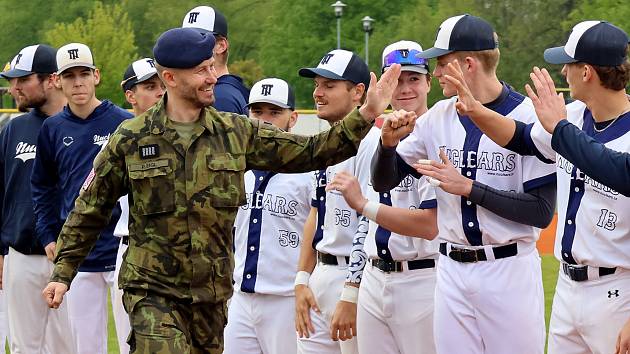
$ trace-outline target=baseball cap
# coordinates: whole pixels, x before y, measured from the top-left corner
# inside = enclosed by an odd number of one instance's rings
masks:
[[[153,54],[156,62],[164,67],[173,68],[191,68],[212,57],[215,42],[215,38],[213,34],[208,32],[201,32],[192,28],[174,28],[162,33],[158,39],[153,49]]]
[[[255,103],[269,103],[282,108],[287,108],[293,110],[295,107],[295,98],[293,90],[286,81],[276,78],[266,78],[255,83],[250,91],[248,106]]]
[[[419,56],[426,59],[435,58],[456,51],[478,51],[494,49],[498,47],[498,42],[495,38],[494,31],[491,25],[486,21],[478,17],[467,14],[456,16],[446,19],[439,27],[434,45],[434,47],[420,53]]]
[[[87,45],[80,43],[71,43],[63,46],[57,50],[56,59],[58,69],[57,73],[60,74],[67,69],[75,67],[86,67],[92,69],[96,69],[91,51]]]
[[[627,56],[628,36],[623,30],[605,21],[583,21],[574,26],[565,46],[555,47],[546,49],[544,53],[544,58],[548,63],[555,64],[564,64],[578,62],[582,62],[594,65],[603,66],[617,66],[622,64],[626,60]]]
[[[299,75],[303,77],[312,78],[319,75],[320,76],[335,80],[344,80],[352,82],[355,84],[362,83],[367,87],[369,86],[370,76],[369,70],[367,64],[358,56],[354,53],[346,50],[337,49],[329,52],[321,59],[317,67],[313,68],[303,68],[299,70]]]
[[[6,78],[15,78],[27,76],[36,73],[54,73],[57,69],[57,65],[55,59],[56,50],[52,47],[42,44],[25,47],[14,57],[8,70],[3,72],[2,76]]]
[[[222,13],[209,6],[197,6],[189,11],[184,17],[182,25],[183,28],[193,28],[213,33],[215,35],[220,35],[227,38],[228,30],[227,20]]]
[[[422,47],[417,42],[402,40],[389,45],[383,50],[382,57],[382,71],[384,72],[393,64],[401,64],[401,71],[411,71],[423,74],[428,74],[429,72],[428,59],[420,58],[417,55],[423,51]]]
[[[139,60],[138,60],[129,65],[124,74],[121,84],[123,91],[129,90],[136,85],[149,79],[158,74],[155,66],[154,59],[148,58],[144,58]]]

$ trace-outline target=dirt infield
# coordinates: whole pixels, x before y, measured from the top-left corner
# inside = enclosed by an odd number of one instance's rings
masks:
[[[555,214],[551,224],[543,230],[537,243],[537,247],[540,254],[553,254],[555,235],[557,223],[557,214]]]

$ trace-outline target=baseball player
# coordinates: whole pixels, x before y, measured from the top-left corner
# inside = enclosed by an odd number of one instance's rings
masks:
[[[8,252],[11,257],[6,257],[2,281],[11,331],[10,346],[11,353],[76,353],[75,342],[69,328],[68,306],[64,306],[60,311],[51,311],[39,296],[42,286],[46,285],[52,272],[53,264],[46,256],[46,251],[36,235],[31,192],[30,178],[37,146],[37,134],[45,120],[61,111],[66,103],[66,98],[54,83],[54,74],[57,69],[55,48],[40,44],[24,47],[14,59],[10,68],[0,75],[10,81],[12,93],[17,98],[16,102],[21,111],[31,111],[12,120],[0,132],[0,175],[2,199],[1,219],[2,223],[1,236],[2,253]],[[60,230],[56,224],[53,229],[55,233]],[[4,340],[1,344],[4,349]]]
[[[475,97],[490,109],[528,123],[535,121],[535,113],[530,101],[496,78],[499,54],[497,37],[490,24],[480,18],[466,14],[446,19],[440,27],[434,47],[419,54],[424,58],[437,58],[434,74],[448,99],[438,102],[418,121],[409,137],[400,142],[401,135],[389,134],[389,126],[397,120],[387,118],[382,128],[381,143],[377,149],[372,167],[372,178],[375,191],[385,191],[395,186],[409,173],[418,172],[429,177],[436,190],[441,257],[438,266],[435,300],[434,326],[437,353],[543,353],[545,336],[544,305],[540,260],[535,245],[539,232],[538,228],[546,226],[554,216],[555,174],[552,166],[544,164],[534,157],[523,157],[502,148],[483,135],[467,116],[459,115],[456,110],[456,89],[444,77],[444,66],[457,59],[465,64],[465,80],[474,90]],[[379,171],[393,171],[389,175]]]
[[[226,354],[265,353],[296,353],[296,339],[294,327],[295,306],[294,281],[300,247],[301,234],[310,209],[310,199],[313,188],[312,173],[280,174],[265,171],[253,170],[245,173],[245,189],[248,203],[241,206],[236,216],[234,233],[235,241],[234,293],[228,307],[228,323],[224,332]],[[285,131],[290,131],[297,121],[298,115],[296,111],[294,94],[290,86],[283,79],[267,78],[254,84],[250,92],[249,107],[250,117],[269,123]]]
[[[316,173],[316,187],[312,200],[311,218],[317,217],[317,233],[305,233],[296,278],[296,328],[298,332],[298,353],[354,353],[358,351],[356,341],[356,305],[361,274],[366,260],[363,250],[364,232],[356,232],[367,228],[367,221],[359,228],[359,215],[349,207],[339,191],[324,191],[325,186],[338,172],[348,171],[363,177],[367,184],[367,174],[359,175],[356,166],[365,166],[368,162],[358,161],[358,156],[369,159],[367,155],[360,152],[363,148],[362,143],[356,156]],[[318,117],[333,123],[339,120],[362,102],[369,83],[370,75],[366,64],[354,53],[344,50],[333,50],[323,57],[316,68],[304,68],[299,71],[300,76],[312,78],[315,84],[313,95],[316,104]],[[317,252],[317,265],[315,265],[315,252]],[[354,259],[349,259],[355,250]]]
[[[69,103],[62,112],[44,121],[38,136],[37,149],[31,179],[34,208],[37,219],[37,233],[40,241],[45,247],[49,257],[54,256],[58,231],[55,227],[65,219],[75,205],[75,201],[86,178],[94,178],[93,174],[89,176],[94,158],[108,140],[110,135],[123,120],[130,118],[131,114],[108,101],[99,101],[95,95],[95,88],[100,79],[100,74],[94,63],[91,51],[85,44],[71,43],[58,49],[56,55],[58,84]],[[108,226],[102,230],[99,240],[81,266],[70,294],[69,310],[72,327],[75,334],[79,353],[107,353],[107,304],[108,288],[114,299],[114,271],[119,240],[112,235],[121,210],[117,207]],[[60,214],[54,211],[61,209]]]
[[[393,232],[391,226],[409,225],[409,233],[431,239],[437,235],[437,214],[434,188],[429,185],[424,177],[419,179],[408,174],[395,189],[377,194],[371,186],[360,186],[358,180],[345,172],[337,174],[327,188],[340,191],[350,206],[359,213],[371,219],[365,243],[365,251],[369,260],[363,275],[359,292],[357,323],[358,330],[357,339],[360,353],[435,353],[433,334],[433,317],[435,282],[435,267],[438,256],[438,243],[420,238],[412,239]],[[423,49],[417,42],[401,41],[386,46],[382,55],[382,67],[384,72],[394,63],[400,64],[402,70],[391,104],[394,110],[414,111],[419,117],[427,111],[427,94],[430,88],[430,78],[428,61],[417,56]],[[381,117],[362,142],[360,151],[372,156],[379,143]],[[393,206],[392,211],[404,215],[403,221],[396,218],[385,220],[385,224],[392,222],[389,228],[376,223],[377,216],[371,213],[375,206],[385,209],[385,206]],[[369,160],[361,160],[368,163],[356,169],[370,170]],[[367,194],[367,200],[361,193],[362,188]]]
[[[164,84],[159,78],[156,71],[154,59],[150,58],[144,58],[136,61],[129,65],[124,74],[121,86],[127,101],[132,107],[135,116],[142,114],[158,102],[165,92]],[[113,314],[116,326],[116,330],[120,352],[123,353],[128,353],[130,348],[127,342],[127,338],[130,331],[130,327],[128,315],[124,309],[122,299],[123,291],[119,288],[118,279],[123,256],[127,249],[128,245],[129,230],[128,228],[129,210],[128,197],[125,195],[119,199],[121,211],[120,217],[115,227],[113,235],[120,238],[116,261],[116,265],[114,273],[114,287],[115,295],[112,299]]]
[[[215,69],[217,73],[218,80],[214,88],[215,100],[213,106],[219,111],[231,112],[243,115],[247,115],[247,102],[249,95],[249,89],[243,84],[243,80],[238,76],[229,73],[228,66],[229,47],[228,34],[228,26],[227,21],[224,15],[212,7],[208,6],[197,6],[189,11],[184,17],[182,27],[196,28],[204,32],[210,32],[215,36],[216,40],[213,55],[215,59]]]
[[[561,263],[552,310],[548,347],[550,353],[599,353],[628,352],[627,341],[621,348],[621,340],[617,336],[630,314],[630,266],[626,251],[630,245],[625,237],[630,231],[624,217],[630,205],[630,199],[601,181],[606,180],[614,181],[627,170],[616,171],[616,165],[602,155],[597,159],[587,159],[595,146],[601,153],[603,144],[611,155],[616,151],[627,152],[630,145],[630,101],[624,90],[629,81],[628,36],[624,31],[605,21],[583,21],[574,26],[565,46],[546,49],[544,56],[546,61],[552,64],[563,64],[562,72],[568,83],[571,95],[576,101],[565,107],[562,95],[557,96],[553,82],[547,71],[534,68],[531,76],[536,92],[528,84],[526,88],[535,105],[540,122],[526,124],[506,119],[493,112],[486,112],[465,91],[455,65],[451,69],[452,78],[466,99],[460,106],[479,122],[487,118],[488,122],[478,124],[494,139],[508,148],[523,154],[537,155],[540,159],[555,161],[558,184],[558,226],[556,235],[555,254]],[[571,161],[562,154],[569,146],[585,153],[583,157],[573,153]],[[589,136],[592,144],[580,145],[583,135]],[[592,175],[583,173],[583,168],[592,171]],[[616,338],[620,345],[616,348]]]

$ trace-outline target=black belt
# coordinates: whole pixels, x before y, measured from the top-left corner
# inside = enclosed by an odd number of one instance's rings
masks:
[[[387,273],[392,272],[399,272],[403,271],[403,263],[407,262],[409,270],[426,269],[435,267],[435,259],[424,259],[408,261],[389,261],[381,259],[371,259],[371,264],[382,271]]]
[[[450,251],[447,255],[447,243],[440,243],[440,253],[458,262],[465,263],[472,263],[487,260],[485,249],[470,249],[460,248],[456,246],[452,246]],[[518,248],[516,243],[500,246],[492,248],[495,260],[514,256],[518,254]]]
[[[332,255],[330,254],[322,253],[318,252],[318,258],[321,263],[328,265],[339,265],[338,263],[337,256]],[[346,264],[350,264],[350,258],[349,256],[345,256]]]
[[[569,264],[565,263],[562,263],[562,270],[564,274],[568,276],[571,280],[579,282],[588,280],[588,266],[574,265]],[[599,267],[598,269],[600,277],[608,275],[615,274],[616,268]]]
[[[122,236],[122,243],[126,245],[129,245],[129,236]]]

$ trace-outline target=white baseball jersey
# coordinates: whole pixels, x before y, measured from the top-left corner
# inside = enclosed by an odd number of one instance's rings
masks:
[[[555,256],[560,260],[573,264],[579,264],[600,267],[619,267],[630,269],[630,258],[627,254],[630,250],[630,222],[624,218],[630,209],[630,198],[624,196],[584,174],[570,162],[555,152],[551,146],[551,136],[536,120],[526,137],[543,156],[556,162],[557,184],[558,223],[555,241]],[[621,117],[609,127],[600,132],[595,131],[593,115],[583,102],[577,101],[567,105],[568,121],[580,128],[588,135],[613,150],[624,152],[630,151],[630,114]]]
[[[368,257],[372,259],[381,258],[387,260],[394,260],[399,261],[426,258],[437,258],[439,243],[418,238],[405,236],[392,232],[380,226],[375,222],[370,220],[368,234],[366,238],[364,249]],[[372,201],[395,207],[409,209],[429,209],[438,207],[435,195],[435,188],[426,181],[426,177],[418,179],[408,174],[396,188],[389,192],[379,193],[374,190],[370,181],[364,196]],[[371,156],[376,150],[380,141],[381,130],[375,125],[361,142],[367,154]],[[371,161],[367,160],[365,165],[358,167],[369,171]]]
[[[337,256],[350,256],[354,237],[356,233],[358,224],[358,213],[348,205],[340,191],[333,190],[326,192],[324,189],[327,183],[331,182],[336,173],[344,171],[357,177],[361,186],[366,186],[369,181],[369,165],[371,161],[373,150],[367,151],[366,146],[362,140],[356,156],[323,170],[316,172],[316,187],[312,195],[311,206],[318,208],[317,229],[313,242],[317,251]]]
[[[521,156],[497,145],[480,131],[467,116],[459,116],[455,108],[457,97],[452,97],[438,102],[416,122],[416,126],[410,136],[398,145],[397,152],[408,164],[416,163],[418,159],[428,159],[439,161],[439,149],[443,148],[454,166],[461,171],[462,175],[497,189],[506,191],[525,192],[555,180],[554,165],[545,164],[533,156]],[[466,245],[500,245],[516,241],[535,242],[539,235],[539,229],[505,219],[482,207],[476,205],[464,198],[436,188],[436,195],[439,207],[438,216],[439,238],[452,243]],[[504,86],[502,95],[487,107],[505,116],[527,123],[536,122],[536,116],[530,99]]]
[[[310,210],[309,201],[313,187],[312,182],[313,173],[283,174],[255,170],[246,172],[244,177],[247,199],[247,204],[240,207],[235,220],[235,265],[233,277],[235,290],[250,293],[290,296],[294,294],[294,282],[304,224]]]

